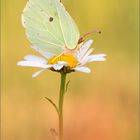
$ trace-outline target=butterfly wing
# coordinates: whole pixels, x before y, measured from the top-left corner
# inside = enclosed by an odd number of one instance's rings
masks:
[[[59,17],[59,21],[61,28],[61,29],[65,43],[66,47],[69,49],[74,49],[76,46],[78,42],[79,38],[79,31],[74,21],[66,10],[62,3],[61,3],[57,0],[55,0],[58,13]]]
[[[56,54],[59,54],[63,52],[64,47],[66,47],[69,49],[74,49],[76,46],[79,39],[79,32],[77,27],[74,21],[65,9],[63,5],[60,1],[56,0],[29,0],[22,14],[22,22],[26,30],[27,38],[31,41],[32,45],[37,46],[40,50]]]

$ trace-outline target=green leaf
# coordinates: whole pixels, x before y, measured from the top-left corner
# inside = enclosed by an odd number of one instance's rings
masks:
[[[56,111],[59,116],[59,111],[56,105],[52,100],[47,97],[44,98],[46,99],[52,104]]]

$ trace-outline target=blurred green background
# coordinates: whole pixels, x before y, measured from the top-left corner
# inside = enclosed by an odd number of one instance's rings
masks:
[[[87,65],[92,69],[92,73],[88,74],[80,73],[77,72],[69,75],[66,79],[71,80],[68,92],[65,98],[64,116],[65,120],[65,140],[138,140],[138,36],[138,0],[81,0],[62,0],[62,1],[72,17],[74,18],[79,28],[81,35],[93,29],[102,29],[102,35],[95,34],[90,36],[94,41],[93,47],[95,48],[94,53],[103,53],[107,54],[107,61],[103,62],[96,62]],[[21,24],[21,14],[27,0],[1,0],[1,16],[2,20],[1,24],[2,28],[1,45],[2,45],[1,56],[2,60],[1,77],[2,105],[1,109],[2,115],[2,127],[1,136],[2,140],[51,140],[49,129],[52,128],[57,128],[57,117],[55,112],[51,105],[43,98],[46,96],[57,102],[58,98],[59,84],[60,77],[59,74],[47,71],[34,79],[30,76],[39,69],[36,68],[22,67],[15,66],[17,62],[23,59],[23,56],[30,54],[39,54],[30,48],[31,45],[27,39],[25,33],[25,31]]]

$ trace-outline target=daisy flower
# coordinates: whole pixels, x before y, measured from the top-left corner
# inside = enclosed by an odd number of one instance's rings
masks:
[[[33,46],[31,47],[45,57],[41,57],[36,55],[26,55],[24,58],[24,60],[18,62],[17,65],[22,66],[37,67],[42,69],[33,74],[32,77],[36,77],[37,76],[41,73],[49,69],[50,70],[57,72],[61,72],[68,73],[76,71],[87,73],[89,73],[91,72],[90,68],[86,67],[85,65],[90,62],[97,61],[104,61],[106,60],[105,56],[107,55],[105,54],[91,54],[94,49],[89,47],[92,45],[93,41],[94,40],[89,40],[83,44],[75,53],[65,54],[64,53],[58,56],[59,55],[49,53],[42,51],[35,46]]]

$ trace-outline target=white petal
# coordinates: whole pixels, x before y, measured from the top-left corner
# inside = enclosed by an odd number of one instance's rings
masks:
[[[90,73],[91,71],[88,67],[84,67],[76,66],[78,67],[74,68],[74,70],[86,73]]]
[[[43,69],[33,74],[32,77],[34,78],[46,70],[48,69]]]
[[[89,58],[88,62],[99,61],[105,61],[106,60],[105,56],[107,55],[105,54],[97,54],[95,55],[91,55],[87,58]]]
[[[82,66],[86,64],[88,61],[89,63],[89,58],[87,57],[82,61],[80,62],[80,66]]]
[[[83,56],[82,60],[86,59],[92,52],[93,50],[93,48],[92,48],[88,50],[87,53]]]
[[[22,66],[26,66],[35,67],[46,68],[50,68],[52,66],[50,65],[49,65],[41,63],[30,61],[21,61],[17,63],[17,65]]]
[[[80,60],[80,50],[78,51],[74,54],[74,57],[78,60]]]
[[[36,46],[31,46],[31,48],[32,48],[41,54],[46,58],[48,59],[52,58],[55,54],[50,53],[43,51]]]
[[[55,70],[59,70],[65,65],[58,64],[54,64],[53,67]]]
[[[104,57],[108,55],[104,54],[94,54],[94,56],[99,57]]]
[[[88,50],[84,57],[80,60],[81,66],[85,65],[89,60],[89,55],[92,53],[93,49],[92,47],[89,51]]]
[[[79,53],[79,59],[81,59],[85,54],[86,53],[93,42],[93,40],[89,40],[83,44],[80,49],[78,53]]]
[[[28,55],[23,58],[28,61],[32,61],[41,63],[45,63],[43,64],[47,63],[46,59],[43,58],[39,56],[35,55]]]
[[[67,62],[63,61],[58,61],[58,64],[62,64],[63,66],[67,66],[69,64]]]
[[[69,64],[67,62],[63,61],[58,61],[58,63],[53,65],[53,68],[56,70],[61,70],[59,69],[63,68],[63,66],[67,66]]]

